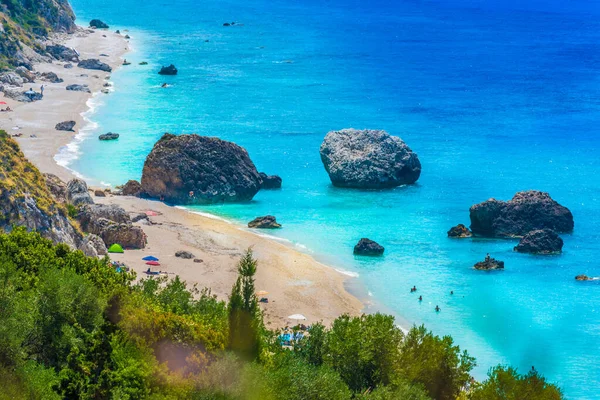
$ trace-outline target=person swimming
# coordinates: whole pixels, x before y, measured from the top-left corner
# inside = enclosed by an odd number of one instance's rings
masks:
[[[413,288],[411,288],[411,293],[414,292],[418,291],[417,290],[416,286],[413,286]]]
[[[420,301],[424,300],[422,298],[422,296],[419,296],[418,300]]]
[[[450,295],[453,295],[455,293],[452,291],[451,290]]]
[[[439,306],[437,305],[436,304],[435,311],[438,312],[441,310]]]

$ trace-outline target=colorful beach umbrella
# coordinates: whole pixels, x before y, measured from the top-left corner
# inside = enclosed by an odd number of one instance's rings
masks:
[[[153,256],[147,256],[143,258],[142,259],[142,260],[147,261],[159,261],[159,259]]]
[[[3,101],[0,101],[0,105],[6,105],[7,103]]]
[[[157,266],[161,265],[160,264],[159,262],[155,261],[150,261],[146,262],[146,265]]]
[[[121,245],[116,243],[112,245],[111,245],[108,250],[109,253],[124,253],[124,251]]]

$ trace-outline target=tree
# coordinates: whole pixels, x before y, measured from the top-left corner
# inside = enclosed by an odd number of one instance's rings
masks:
[[[468,384],[471,379],[470,372],[475,365],[475,359],[465,351],[461,353],[459,347],[453,344],[453,339],[449,336],[439,337],[434,335],[423,326],[412,328],[406,336],[401,347],[401,356],[399,362],[400,376],[410,382],[423,385],[431,398],[439,400],[455,400],[459,394]]]
[[[520,375],[515,368],[502,366],[498,366],[491,369],[488,375],[488,379],[474,388],[469,397],[470,400],[518,400],[522,399],[535,400],[561,400],[563,397],[561,390],[556,386],[547,382],[545,378],[540,375],[535,371],[531,371],[526,375]]]
[[[229,322],[229,348],[237,353],[241,358],[249,360],[253,360],[258,357],[260,349],[260,333],[262,326],[262,316],[258,304],[258,300],[255,294],[254,276],[257,268],[257,262],[253,257],[253,251],[249,248],[238,264],[238,277],[232,289],[228,310]]]

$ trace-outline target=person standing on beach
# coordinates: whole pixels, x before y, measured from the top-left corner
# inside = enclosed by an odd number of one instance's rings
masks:
[[[44,93],[44,85],[41,85],[40,89],[41,93],[42,97]]]

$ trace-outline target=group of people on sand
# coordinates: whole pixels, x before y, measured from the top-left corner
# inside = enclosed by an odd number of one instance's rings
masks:
[[[11,107],[7,105],[6,108],[2,109],[0,109],[0,112],[10,112],[14,111],[10,108]]]
[[[410,290],[411,293],[415,293],[417,290],[416,286],[413,286]],[[440,305],[436,305],[435,307],[435,311],[440,313],[441,309],[439,306]],[[418,298],[418,301],[421,302],[423,301],[423,298],[421,294]],[[450,295],[452,295],[455,293],[452,291],[450,291]]]

